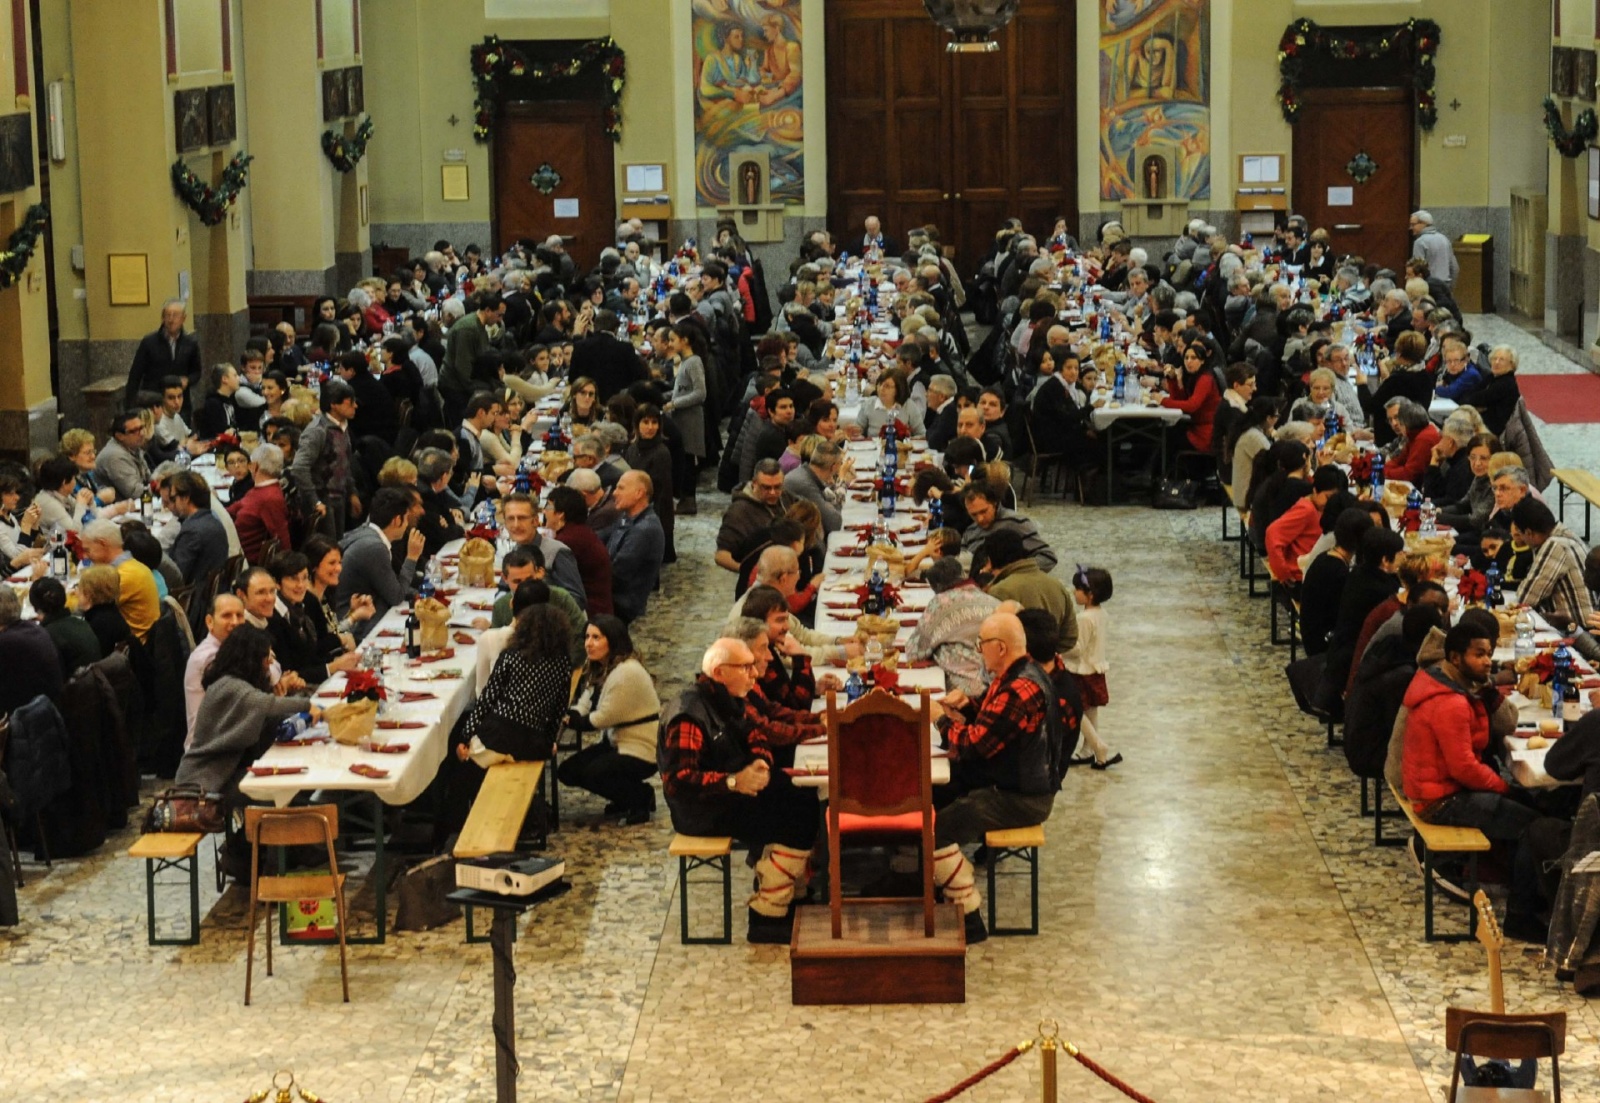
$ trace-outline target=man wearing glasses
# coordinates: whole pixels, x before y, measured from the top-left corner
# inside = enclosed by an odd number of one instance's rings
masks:
[[[792,930],[792,904],[797,879],[802,876],[818,830],[816,800],[772,771],[772,748],[748,699],[756,677],[755,656],[743,641],[725,638],[715,641],[704,654],[700,673],[667,717],[657,753],[674,830],[699,836],[731,836],[760,849],[755,869],[758,890],[749,898],[749,942],[787,944]]]
[[[951,758],[951,800],[939,808],[935,828],[934,877],[946,901],[960,903],[964,909],[968,944],[988,938],[980,912],[981,898],[974,882],[973,868],[960,847],[982,841],[986,831],[1042,824],[1050,815],[1058,783],[1053,771],[1049,732],[1051,698],[1045,691],[1046,677],[1028,656],[1023,625],[1015,614],[996,612],[983,620],[976,647],[992,680],[980,703],[953,689],[937,702],[942,713],[938,722]]]

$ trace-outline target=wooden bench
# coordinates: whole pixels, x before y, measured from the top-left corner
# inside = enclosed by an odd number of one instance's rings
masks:
[[[1436,935],[1434,931],[1434,903],[1433,854],[1438,853],[1468,854],[1468,884],[1465,888],[1470,896],[1477,889],[1477,855],[1490,850],[1490,842],[1479,829],[1468,827],[1445,826],[1429,823],[1416,814],[1410,801],[1390,783],[1389,788],[1398,806],[1402,809],[1422,844],[1425,909],[1425,940],[1430,941],[1458,942],[1473,939],[1476,929],[1476,913],[1469,899],[1467,903],[1468,929],[1465,934],[1449,935]]]
[[[1600,507],[1600,476],[1587,471],[1576,469],[1557,469],[1551,473],[1559,484],[1558,499],[1558,516],[1564,523],[1565,505],[1568,497],[1575,494],[1585,500],[1585,518],[1584,539],[1587,544],[1590,540],[1590,507]]]
[[[1018,828],[990,831],[985,834],[985,844],[988,849],[987,874],[987,919],[990,934],[998,936],[1021,935],[1037,935],[1039,930],[1039,848],[1044,845],[1045,838],[1042,824]],[[1000,927],[996,919],[996,890],[997,868],[1002,861],[1016,857],[1026,865],[1030,888],[1030,924],[1025,927]],[[1005,874],[1005,876],[1019,876],[1022,874]]]
[[[678,859],[678,883],[680,903],[680,942],[684,945],[725,945],[731,943],[732,928],[731,881],[732,837],[703,837],[675,834],[669,846],[669,854]],[[720,937],[691,937],[688,900],[689,874],[702,867],[718,871],[722,890],[722,927]],[[711,883],[707,880],[693,883]]]
[[[524,821],[539,786],[546,764],[542,762],[510,762],[490,766],[454,848],[453,855],[457,860],[479,858],[516,850]],[[470,905],[466,907],[466,941],[470,943],[487,942],[488,936],[478,937],[474,932],[473,909]]]
[[[147,943],[152,946],[195,945],[199,943],[199,883],[197,853],[203,834],[186,832],[150,832],[142,835],[127,852],[129,857],[144,859],[146,875],[147,917]],[[156,905],[155,896],[158,874],[170,869],[187,873],[189,892],[189,919],[188,936],[181,938],[165,938],[157,936]]]

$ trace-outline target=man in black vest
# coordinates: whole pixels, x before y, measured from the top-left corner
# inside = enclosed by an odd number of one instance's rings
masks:
[[[190,393],[186,395],[185,410],[193,409],[192,389],[199,382],[202,370],[199,344],[193,334],[185,333],[186,307],[182,300],[172,299],[163,304],[160,328],[142,339],[136,351],[125,390],[124,408],[136,407],[136,396],[142,391],[161,393],[163,379],[169,375],[184,378]]]
[[[1013,613],[993,613],[981,623],[978,641],[979,654],[993,679],[981,702],[970,701],[961,690],[952,690],[937,702],[943,714],[938,723],[951,757],[953,799],[939,808],[935,831],[934,877],[946,900],[963,905],[969,944],[988,938],[980,913],[981,899],[974,883],[973,868],[960,846],[981,842],[987,831],[1043,824],[1051,812],[1057,787],[1049,730],[1052,695],[1046,692],[1047,681],[1027,653],[1025,628]]]
[[[818,832],[817,803],[772,768],[772,750],[747,699],[755,680],[755,659],[748,645],[736,639],[717,639],[705,653],[700,674],[668,715],[658,749],[658,763],[675,831],[698,836],[731,836],[761,850],[755,867],[758,889],[749,899],[749,942],[788,944],[792,930],[792,902]]]

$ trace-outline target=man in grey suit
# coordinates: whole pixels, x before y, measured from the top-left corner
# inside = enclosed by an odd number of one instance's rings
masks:
[[[839,446],[830,441],[816,445],[808,462],[801,464],[785,476],[783,489],[796,498],[812,501],[820,508],[825,536],[833,533],[841,527],[842,520],[839,505],[840,491],[838,485],[839,476],[843,463],[843,453]]]
[[[150,485],[150,470],[143,451],[145,433],[142,415],[138,410],[129,409],[120,414],[113,424],[112,436],[98,453],[95,470],[97,482],[102,486],[114,487],[118,499],[138,501]]]
[[[406,534],[412,495],[407,490],[387,486],[375,494],[368,513],[368,522],[348,532],[339,543],[343,558],[336,607],[346,609],[354,595],[371,596],[375,615],[351,628],[359,637],[371,630],[389,609],[406,601],[410,593],[412,580],[425,547],[425,535],[418,529],[412,529],[407,539],[403,564],[397,572],[393,565],[391,547]]]

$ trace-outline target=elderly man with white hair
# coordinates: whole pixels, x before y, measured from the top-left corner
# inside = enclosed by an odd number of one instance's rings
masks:
[[[767,586],[775,588],[790,602],[791,610],[797,612],[794,600],[801,574],[798,556],[791,546],[773,545],[761,551],[750,587]],[[797,619],[791,619],[789,633],[815,663],[841,664],[847,659],[857,657],[862,653],[862,646],[855,635],[832,636],[808,627]],[[729,615],[730,620],[737,618],[743,605],[743,595],[735,599]]]
[[[825,536],[830,536],[840,528],[842,523],[840,508],[843,496],[840,474],[844,465],[844,453],[839,446],[831,442],[823,442],[815,446],[809,459],[789,472],[784,478],[784,489],[796,498],[810,501],[817,505],[822,515],[822,524]]]
[[[118,607],[129,628],[140,641],[144,642],[160,615],[161,604],[154,576],[150,569],[124,550],[122,529],[115,522],[102,520],[93,522],[82,530],[81,540],[85,555],[93,564],[114,566],[120,578]]]
[[[705,651],[697,679],[665,713],[657,759],[674,830],[686,835],[729,836],[749,845],[758,858],[755,864],[756,891],[748,898],[748,939],[754,943],[788,944],[792,931],[792,904],[819,830],[815,794],[796,788],[784,773],[772,769],[773,749],[747,697],[755,683],[755,658],[749,646],[737,639],[718,639]]]
[[[263,443],[257,446],[250,454],[250,476],[253,484],[247,493],[227,507],[238,535],[241,552],[250,564],[257,565],[263,561],[265,546],[275,540],[280,549],[288,550],[292,547],[287,504],[280,482],[283,466],[283,450],[276,445]]]
[[[960,847],[981,842],[988,831],[1042,824],[1051,815],[1062,756],[1071,750],[1060,745],[1059,717],[1053,715],[1056,696],[1047,676],[1028,655],[1023,625],[1015,614],[995,611],[981,622],[975,645],[991,682],[978,701],[956,688],[939,699],[939,728],[950,755],[952,788],[959,796],[940,808],[935,827],[934,877],[946,900],[963,906],[969,945],[988,937],[980,913],[981,899],[974,882],[973,868]]]
[[[1425,209],[1416,211],[1410,216],[1409,228],[1415,239],[1411,256],[1426,261],[1431,276],[1444,282],[1447,287],[1453,287],[1459,268],[1450,239],[1435,227],[1433,215]]]

